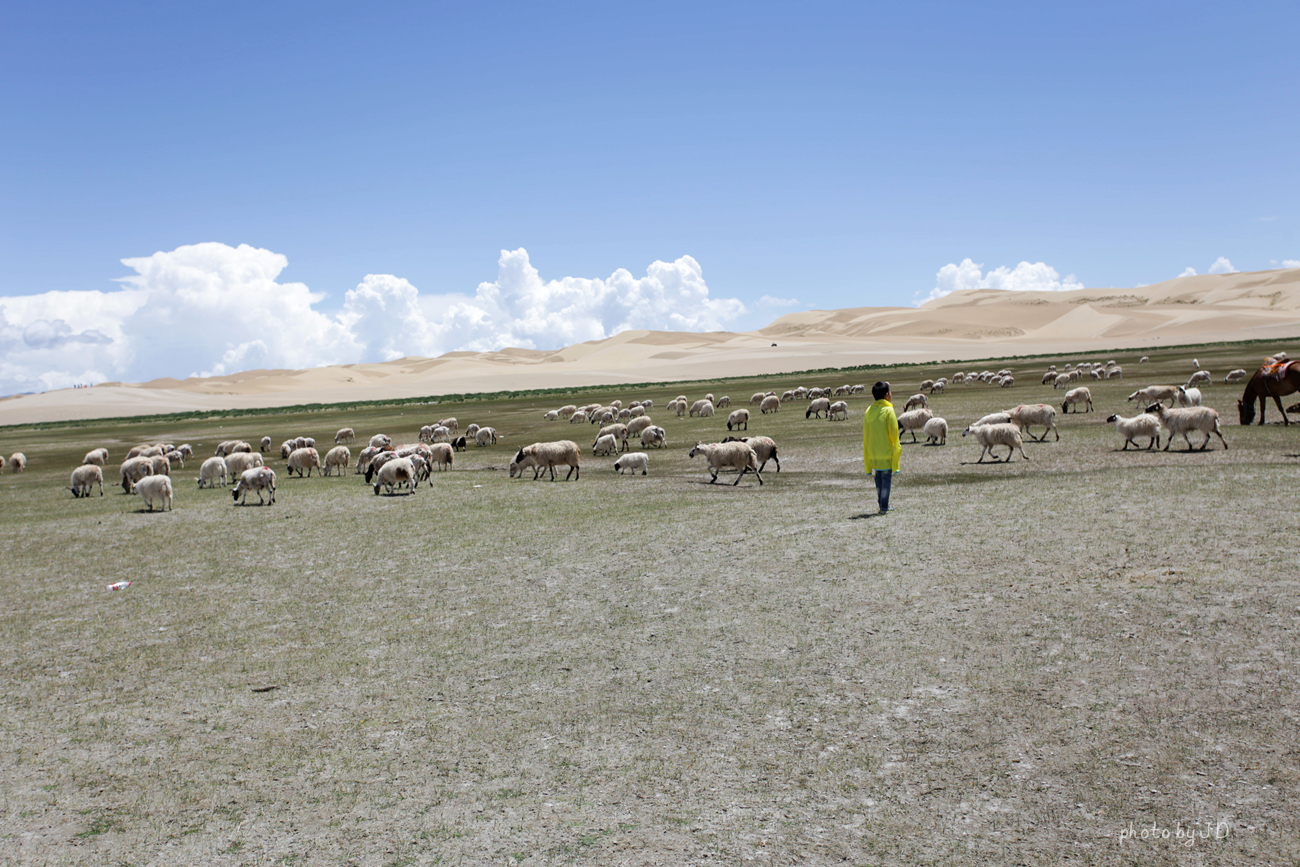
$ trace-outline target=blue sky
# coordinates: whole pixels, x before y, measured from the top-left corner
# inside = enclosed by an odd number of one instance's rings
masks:
[[[1152,3],[650,4],[393,4],[357,12],[356,4],[59,4],[9,5],[0,34],[0,103],[7,134],[0,137],[0,297],[119,289],[113,279],[140,275],[120,262],[208,243],[268,251],[287,260],[271,284],[307,284],[310,310],[337,319],[367,274],[406,280],[433,329],[446,309],[505,279],[502,252],[523,249],[541,281],[597,280],[691,257],[712,299],[736,299],[746,312],[717,310],[689,321],[735,328],[762,324],[789,308],[913,304],[935,290],[941,268],[971,259],[986,270],[1042,262],[1066,285],[1125,286],[1156,282],[1225,258],[1242,271],[1300,259],[1297,4]],[[126,338],[60,314],[68,338],[82,347],[109,346]],[[59,304],[10,303],[9,329],[29,327],[19,315],[52,317]],[[117,374],[160,375],[120,357]],[[218,370],[200,358],[174,375]]]

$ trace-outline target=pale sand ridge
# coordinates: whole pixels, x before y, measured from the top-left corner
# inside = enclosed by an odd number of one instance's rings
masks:
[[[1149,349],[1167,345],[1300,337],[1300,269],[1273,271],[1184,277],[1137,289],[1089,289],[1065,292],[960,291],[918,307],[862,308],[790,313],[759,331],[706,333],[632,331],[554,351],[510,348],[487,353],[451,352],[437,358],[406,358],[384,363],[340,365],[306,370],[252,370],[220,377],[158,380],[138,385],[114,383],[0,400],[0,425],[181,411],[250,408],[543,388],[557,388],[772,374],[820,368],[1041,354],[1067,355],[1109,349]]]

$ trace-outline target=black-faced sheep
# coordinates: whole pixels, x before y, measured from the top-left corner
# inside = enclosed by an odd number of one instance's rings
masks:
[[[1188,436],[1189,432],[1196,430],[1205,433],[1205,440],[1200,449],[1205,450],[1208,446],[1212,435],[1218,436],[1227,451],[1228,446],[1221,433],[1218,413],[1213,409],[1205,406],[1183,408],[1167,409],[1159,402],[1146,407],[1147,413],[1157,416],[1168,434],[1168,440],[1163,450],[1168,451],[1176,436],[1182,436],[1187,443],[1189,452],[1193,447]]]
[[[375,495],[379,495],[381,487],[385,488],[388,494],[393,494],[396,488],[405,485],[413,492],[418,488],[418,478],[414,464],[410,458],[395,458],[386,462],[378,471],[378,477],[374,483],[373,488]]]
[[[96,464],[88,464],[76,467],[71,475],[71,485],[70,489],[75,498],[86,497],[90,496],[92,486],[98,484],[101,497],[103,496],[103,472],[102,467]]]
[[[1122,450],[1127,450],[1130,442],[1137,448],[1137,439],[1144,437],[1149,439],[1147,449],[1160,446],[1161,420],[1156,416],[1148,413],[1144,413],[1134,417],[1126,418],[1115,413],[1108,417],[1107,422],[1115,424],[1117,432],[1126,439]]]
[[[535,467],[535,479],[539,477],[541,470],[549,470],[552,482],[555,480],[554,467],[562,465],[569,466],[569,472],[565,475],[566,482],[571,475],[576,480],[580,477],[579,450],[575,442],[565,440],[551,442],[535,443],[520,449],[515,458],[515,463],[521,463],[527,458],[531,459]]]
[[[636,470],[640,470],[642,475],[648,475],[648,454],[637,452],[639,453],[628,453],[621,456],[613,465],[613,469],[621,475],[623,474],[624,470],[628,470],[635,474]]]

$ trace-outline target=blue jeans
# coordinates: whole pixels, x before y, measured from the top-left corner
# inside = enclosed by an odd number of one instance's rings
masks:
[[[873,473],[877,494],[878,505],[881,511],[888,511],[889,507],[889,500],[892,483],[892,470],[875,470]]]

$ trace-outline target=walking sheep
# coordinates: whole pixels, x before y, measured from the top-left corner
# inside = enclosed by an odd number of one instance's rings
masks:
[[[996,445],[1008,445],[1008,456],[1005,462],[1010,462],[1015,451],[1019,450],[1025,461],[1029,460],[1023,449],[1023,441],[1018,427],[1011,423],[974,426],[969,427],[963,431],[963,436],[973,435],[982,448],[981,454],[977,463],[982,463],[986,453],[997,461],[996,455],[993,450]]]
[[[1173,401],[1177,394],[1177,386],[1149,386],[1134,392],[1128,396],[1127,401],[1139,400],[1139,405],[1144,405],[1154,401]]]
[[[828,412],[827,416],[828,420],[847,420],[849,415],[848,409],[848,405],[846,401],[836,401],[829,406]]]
[[[635,471],[639,469],[643,476],[648,474],[648,455],[644,453],[628,453],[623,455],[614,463],[613,467],[615,471],[622,475],[624,470],[630,470],[635,476]]]
[[[1056,426],[1056,413],[1055,408],[1047,404],[1037,404],[1033,405],[1020,405],[1013,409],[1006,412],[1007,421],[1014,424],[1033,440],[1043,442],[1049,432],[1055,432],[1057,442],[1059,442],[1059,431]],[[1045,426],[1045,431],[1041,437],[1034,437],[1028,428],[1039,425]]]
[[[173,489],[170,477],[163,475],[150,475],[139,480],[135,485],[135,491],[141,496],[149,511],[153,512],[154,502],[158,502],[160,511],[172,509]]]
[[[259,505],[265,505],[262,494],[263,489],[269,492],[269,504],[273,505],[275,501],[275,486],[276,474],[271,468],[263,466],[249,469],[243,472],[238,482],[231,492],[233,501],[245,506],[247,494],[251,491],[257,491],[259,499]]]
[[[932,412],[926,408],[905,412],[897,416],[900,433],[909,432],[914,436],[912,442],[917,442],[916,431],[924,429],[924,424],[934,417]]]
[[[1229,372],[1225,377],[1224,384],[1244,381],[1246,378],[1247,372],[1243,369],[1237,369]]]
[[[1221,433],[1218,412],[1208,407],[1196,407],[1167,409],[1159,402],[1147,407],[1146,412],[1157,416],[1168,434],[1168,440],[1163,450],[1168,451],[1176,436],[1182,436],[1188,445],[1189,452],[1193,447],[1187,434],[1194,429],[1205,433],[1205,441],[1199,450],[1204,450],[1208,447],[1212,434],[1218,436],[1227,451],[1228,446]]]
[[[1197,388],[1187,388],[1180,385],[1174,401],[1176,406],[1186,407],[1201,406],[1201,391]]]
[[[575,481],[580,477],[579,450],[575,442],[564,440],[552,442],[535,443],[520,449],[515,458],[515,463],[522,463],[527,457],[533,460],[535,468],[535,481],[539,476],[541,470],[549,470],[552,482],[555,480],[554,467],[564,464],[570,468],[565,478],[566,482],[572,475]]]
[[[1160,444],[1160,418],[1147,412],[1134,417],[1126,418],[1114,413],[1108,417],[1107,422],[1115,424],[1117,432],[1126,439],[1122,450],[1127,450],[1130,442],[1138,448],[1137,439],[1143,437],[1149,438],[1147,449],[1150,450],[1153,446],[1158,448]]]
[[[709,444],[697,443],[687,456],[691,458],[703,454],[708,462],[712,478],[710,484],[716,483],[719,469],[726,468],[738,469],[739,474],[733,486],[737,485],[746,472],[753,472],[762,486],[763,485],[757,462],[757,457],[752,447],[743,442]]]
[[[731,442],[745,442],[753,449],[759,462],[759,473],[763,470],[769,460],[775,461],[777,472],[780,473],[780,462],[777,452],[777,444],[769,437],[761,436],[739,438],[729,437],[723,440],[724,443]]]
[[[661,427],[652,425],[641,432],[640,441],[643,448],[652,447],[663,447],[666,443],[666,431]]]
[[[15,452],[9,459],[10,467],[12,473],[20,473],[24,471],[26,467],[27,460],[24,454],[20,452]]]
[[[101,497],[103,496],[103,472],[102,467],[96,464],[85,464],[74,469],[71,475],[71,485],[70,489],[75,498],[86,497],[90,496],[92,486],[98,484]]]

